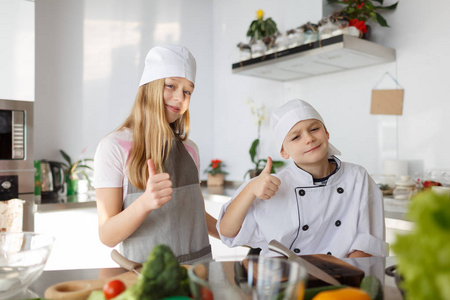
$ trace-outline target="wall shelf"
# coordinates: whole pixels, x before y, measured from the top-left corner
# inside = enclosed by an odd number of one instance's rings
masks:
[[[263,78],[281,81],[287,81],[336,72],[364,67],[395,61],[396,57],[395,50],[370,41],[347,35],[340,35],[317,41],[313,43],[301,45],[296,47],[243,61],[232,64],[232,73]]]

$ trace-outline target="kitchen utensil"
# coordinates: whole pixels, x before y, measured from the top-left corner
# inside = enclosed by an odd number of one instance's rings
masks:
[[[317,278],[332,285],[341,285],[341,283],[330,275],[311,263],[297,255],[289,249],[276,240],[273,240],[269,242],[268,248],[273,251],[277,252],[286,256],[288,260],[295,261],[302,263],[305,267],[308,273]]]
[[[211,259],[202,260],[193,264],[188,270],[188,274],[190,281],[191,292],[195,299],[207,299],[201,296],[207,294],[212,294],[214,300],[227,300],[256,299],[260,300],[273,299],[302,299],[305,286],[306,271],[301,264],[291,261],[279,258],[267,257],[250,255],[241,260],[231,260],[227,259],[220,261],[215,261]]]
[[[64,188],[65,179],[64,170],[61,164],[57,162],[43,160],[39,162],[41,171],[40,174],[41,190],[41,194],[42,200],[54,199],[66,194],[65,187]]]
[[[119,253],[117,250],[113,249],[111,253],[111,257],[118,265],[127,270],[132,271],[139,276],[141,274],[136,270],[142,268],[142,264],[129,260]]]
[[[45,299],[72,299],[83,300],[87,299],[92,291],[98,290],[102,290],[103,286],[108,282],[112,280],[117,279],[121,280],[125,284],[128,289],[130,287],[137,281],[138,277],[134,272],[130,271],[113,277],[98,279],[88,280],[84,280],[68,281],[56,284],[47,288],[44,294]]]
[[[388,267],[385,269],[385,274],[391,277],[394,277],[395,281],[395,283],[400,292],[403,298],[404,296],[404,291],[401,287],[402,281],[403,281],[403,277],[398,273],[397,272],[397,265],[393,265]]]
[[[41,275],[50,253],[55,239],[52,236],[30,232],[2,232],[0,235],[0,299],[9,298],[23,292]]]

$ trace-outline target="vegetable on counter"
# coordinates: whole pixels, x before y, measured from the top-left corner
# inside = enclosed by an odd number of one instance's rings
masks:
[[[124,283],[120,280],[115,279],[117,280],[112,280],[105,284],[103,288],[103,292],[106,299],[112,299],[116,297],[126,290],[126,287]]]
[[[380,280],[375,276],[370,275],[363,278],[360,285],[360,289],[361,289],[368,293],[371,299],[372,300],[382,300],[384,299],[384,295],[383,286]]]
[[[138,300],[142,299],[151,300],[155,300],[173,296],[189,296],[190,292],[187,270],[179,264],[170,247],[161,244],[154,247],[143,266],[139,277],[136,283],[132,286],[113,299],[118,300]],[[95,291],[90,294],[89,300],[101,300],[106,299],[105,294],[101,291]]]
[[[355,300],[383,300],[384,298],[383,286],[380,280],[376,276],[368,275],[362,279],[360,289],[342,285],[340,286],[334,286],[330,285],[321,287],[309,288],[305,290],[304,300],[338,300],[343,299],[350,300],[354,299]]]
[[[344,288],[325,291],[323,291],[316,295],[313,299],[314,300],[371,300],[370,296],[363,290],[358,288],[350,287],[344,287]]]
[[[450,195],[438,194],[432,191],[425,191],[417,194],[412,198],[408,213],[408,217],[415,223],[413,230],[409,233],[397,236],[395,243],[393,243],[392,248],[397,257],[397,271],[401,276],[402,280],[401,287],[405,292],[405,299],[409,300],[420,299],[431,299],[436,300],[449,299],[450,289]]]

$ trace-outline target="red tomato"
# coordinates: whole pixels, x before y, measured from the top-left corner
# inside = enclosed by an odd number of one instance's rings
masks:
[[[111,299],[116,297],[124,291],[126,290],[126,287],[124,283],[120,280],[112,280],[110,281],[104,285],[103,290],[104,295],[106,299]]]
[[[200,293],[201,298],[199,299],[204,300],[213,300],[214,298],[212,293],[208,288],[204,287],[202,287]]]

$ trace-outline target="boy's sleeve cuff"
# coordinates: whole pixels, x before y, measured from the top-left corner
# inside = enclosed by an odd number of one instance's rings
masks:
[[[384,257],[388,256],[389,250],[389,244],[384,241],[377,238],[369,234],[358,234],[350,250],[349,254],[356,250],[362,251],[373,256]]]

